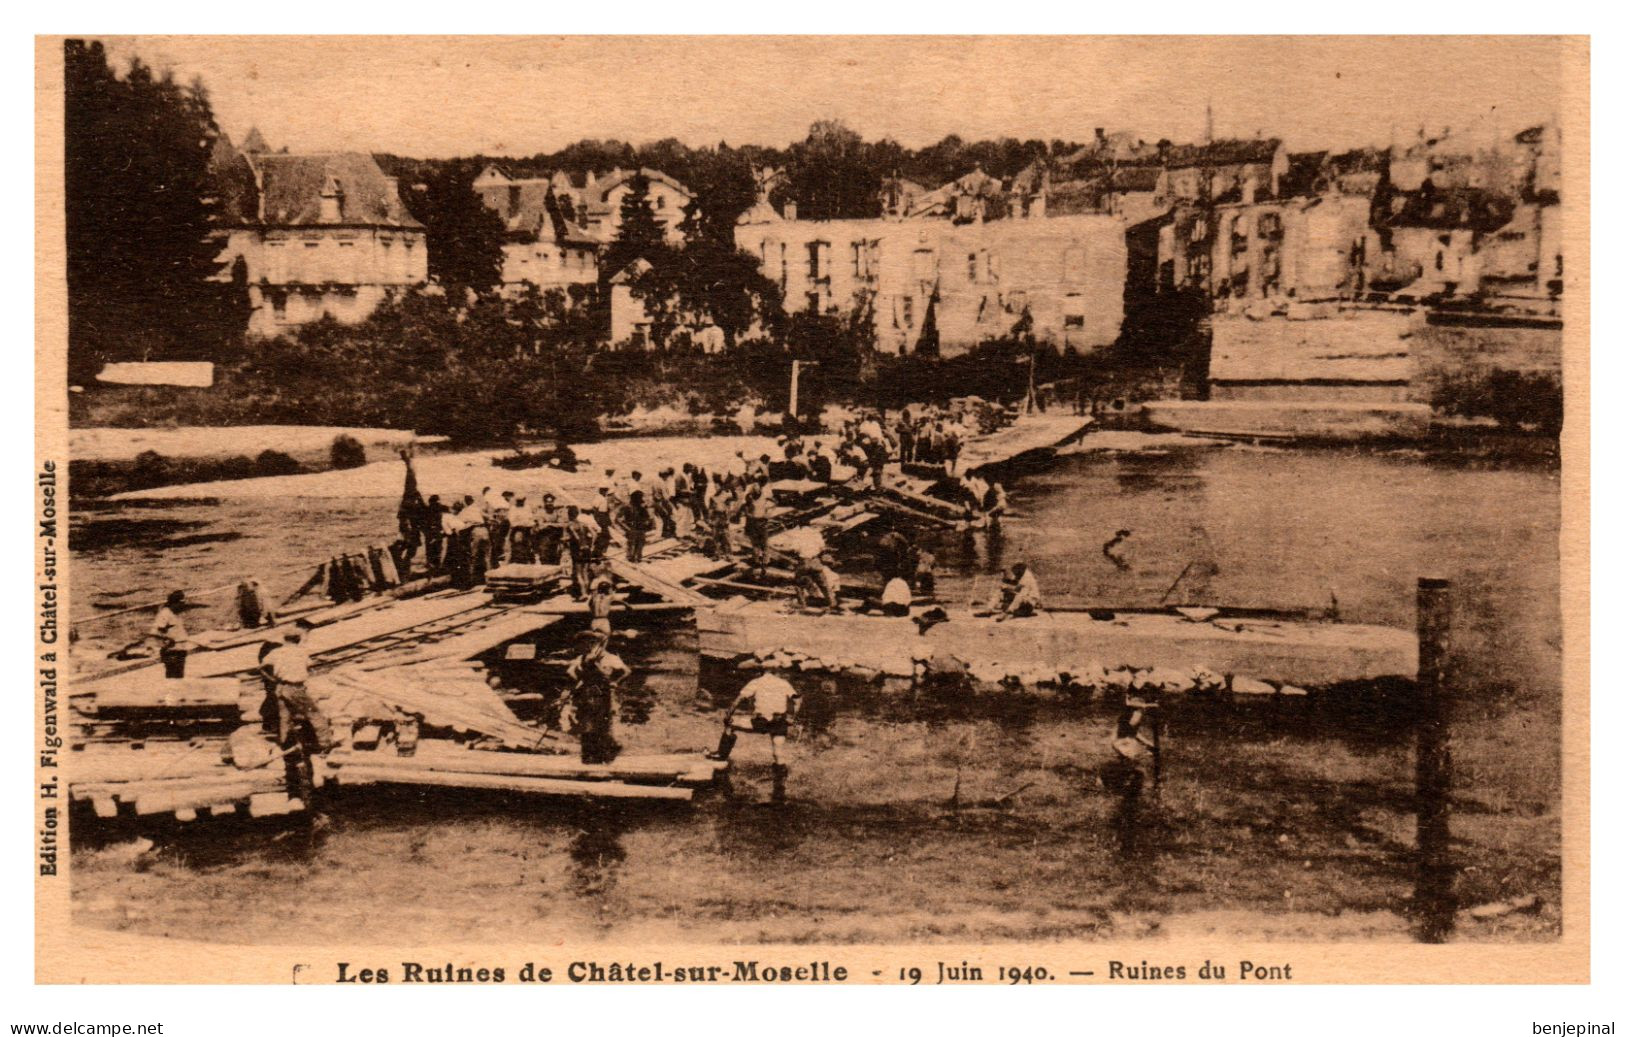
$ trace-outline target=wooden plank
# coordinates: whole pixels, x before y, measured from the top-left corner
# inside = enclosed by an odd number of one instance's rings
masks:
[[[249,814],[253,817],[259,817],[286,814],[293,812],[291,797],[283,791],[276,793],[262,793],[251,796],[248,801]]]
[[[75,783],[70,788],[70,797],[76,799],[116,798],[128,801],[147,796],[214,797],[218,800],[236,798],[221,792],[247,785],[257,791],[273,791],[281,788],[284,780],[280,768],[274,771],[265,769],[255,772],[229,772],[213,777],[170,780],[115,782],[88,784]]]
[[[706,586],[713,586],[750,592],[788,597],[795,597],[795,591],[779,587],[751,584],[735,581],[694,577],[691,582]]]
[[[694,755],[626,757],[607,764],[584,764],[572,756],[484,751],[432,744],[434,740],[420,741],[413,756],[399,756],[389,753],[358,751],[339,751],[328,755],[327,764],[337,767],[357,766],[398,768],[402,770],[565,778],[576,780],[674,781],[687,780],[689,775],[700,775],[699,781],[708,783],[725,764]]]
[[[625,580],[666,598],[669,602],[701,606],[711,604],[707,599],[647,566],[629,562],[622,558],[606,558],[606,562],[613,573]]]
[[[144,815],[192,810],[230,799],[247,799],[265,791],[249,781],[233,786],[223,786],[206,789],[144,792],[136,796],[134,800],[136,814]]]
[[[349,765],[337,772],[336,779],[340,784],[371,784],[378,783],[485,789],[569,796],[655,799],[685,801],[692,799],[693,792],[691,788],[625,784],[613,781],[578,781],[548,778],[443,772],[418,772],[370,766]]]

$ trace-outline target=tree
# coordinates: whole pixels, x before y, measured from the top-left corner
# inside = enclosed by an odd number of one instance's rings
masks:
[[[214,280],[223,270],[219,203],[210,176],[210,156],[219,135],[202,82],[181,87],[168,72],[159,77],[137,60],[121,80],[110,66],[102,44],[68,39],[65,47],[65,186],[70,379],[91,378],[105,360],[209,355],[232,336],[241,308],[230,304],[230,287]]]
[[[414,215],[424,224],[430,278],[447,288],[455,296],[460,296],[464,288],[483,294],[501,284],[505,227],[501,217],[483,203],[472,187],[473,173],[470,168],[454,165],[442,169],[429,178],[424,191],[415,193]]]
[[[623,195],[620,205],[617,237],[605,251],[600,268],[600,278],[606,281],[622,271],[634,261],[641,258],[657,264],[667,252],[664,227],[656,218],[649,198],[650,180],[639,170],[628,179],[628,191]]]
[[[790,147],[788,156],[789,174],[801,219],[865,218],[879,216],[879,190],[882,176],[890,171],[877,167],[860,135],[838,120],[822,120],[813,123],[805,140]]]

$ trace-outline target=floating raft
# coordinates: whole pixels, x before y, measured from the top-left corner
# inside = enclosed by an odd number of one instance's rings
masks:
[[[1199,623],[1173,612],[1121,612],[1101,620],[1080,612],[1047,612],[1028,618],[1001,621],[959,612],[921,632],[912,618],[806,612],[768,601],[734,601],[697,613],[701,653],[724,660],[769,653],[788,645],[805,655],[836,662],[840,669],[863,668],[882,673],[907,674],[913,661],[950,656],[972,669],[1011,664],[1065,671],[1086,663],[1109,668],[1196,670],[1311,687],[1395,677],[1415,679],[1418,641],[1412,632],[1386,627],[1263,617],[1216,617]]]

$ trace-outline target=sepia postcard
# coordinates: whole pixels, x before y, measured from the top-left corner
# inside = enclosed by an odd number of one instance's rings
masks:
[[[1589,40],[1562,36],[579,36],[73,36],[36,39],[35,835],[36,982],[475,985],[1078,985],[1589,982]]]

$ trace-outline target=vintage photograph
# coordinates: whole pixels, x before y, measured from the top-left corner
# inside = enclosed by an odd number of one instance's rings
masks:
[[[54,218],[61,264],[39,275],[62,320],[37,346],[61,380],[42,387],[40,494],[56,510],[39,543],[54,576],[35,683],[43,703],[38,897],[53,905],[41,980],[132,978],[173,951],[188,983],[245,953],[270,981],[353,982],[357,947],[535,947],[570,982],[833,982],[1194,981],[1204,958],[1229,962],[1228,980],[1335,981],[1351,947],[1548,948],[1551,972],[1586,979],[1587,779],[1570,754],[1586,740],[1584,569],[1564,577],[1564,530],[1584,529],[1585,462],[1565,450],[1587,369],[1584,312],[1564,313],[1587,276],[1587,44],[1567,37],[84,37],[39,41],[41,221]],[[475,956],[419,969],[506,972],[543,957]],[[1224,947],[1282,948],[1238,977]],[[74,945],[122,948],[71,968]],[[419,958],[375,961],[406,982]]]

